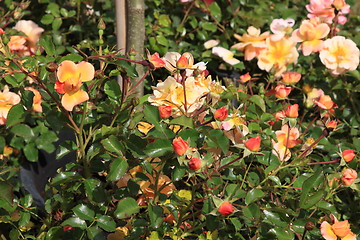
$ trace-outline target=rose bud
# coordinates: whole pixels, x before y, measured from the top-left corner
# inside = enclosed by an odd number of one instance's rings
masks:
[[[297,104],[293,104],[295,105],[289,105],[286,110],[285,113],[286,117],[293,118],[297,118],[298,116],[298,111],[299,105]]]
[[[250,150],[254,152],[258,152],[260,149],[261,140],[260,136],[256,136],[258,137],[254,137],[249,139],[245,142],[245,147]]]
[[[200,169],[201,169],[202,163],[200,159],[198,158],[192,157],[194,158],[191,158],[188,164],[190,169],[194,171],[196,171]]]
[[[335,129],[336,129],[337,125],[337,122],[334,120],[327,122],[326,125],[327,128],[332,131]]]
[[[287,97],[290,93],[292,89],[291,87],[286,87],[285,85],[281,84],[279,85],[275,88],[275,97],[279,99],[283,99]]]
[[[250,72],[247,73],[240,76],[240,81],[244,83],[249,82],[247,81],[251,80],[251,75],[248,73]]]
[[[170,117],[172,113],[172,106],[168,106],[162,105],[164,106],[159,106],[158,108],[160,116],[162,119],[166,119]]]
[[[354,169],[348,168],[349,169],[345,169],[343,173],[343,177],[341,178],[342,182],[345,186],[349,186],[356,180],[358,175],[356,171]]]
[[[222,121],[224,121],[228,115],[228,111],[226,107],[222,107],[218,109],[217,109],[214,114],[214,118],[217,120]]]
[[[230,203],[226,201],[222,202],[222,203],[218,209],[218,212],[224,217],[225,217],[233,213],[234,211],[234,207],[233,209],[232,203]]]
[[[185,141],[180,137],[176,138],[175,138],[172,143],[175,153],[181,156],[184,155],[188,148],[188,143]]]
[[[301,78],[301,74],[296,72],[286,72],[282,74],[282,82],[286,84],[294,84],[298,82]]]
[[[191,53],[187,52],[185,52],[185,54],[184,52],[178,60],[177,63],[177,67],[178,69],[182,69],[191,68],[193,66],[194,60],[193,55]]]
[[[350,162],[354,159],[355,155],[354,150],[352,149],[348,149],[350,150],[345,150],[342,152],[342,156],[343,158],[346,162]]]

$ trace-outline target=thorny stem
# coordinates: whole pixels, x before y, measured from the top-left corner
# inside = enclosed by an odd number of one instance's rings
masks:
[[[224,165],[220,167],[219,166],[218,172],[219,172],[226,167],[237,161],[243,157],[241,156],[237,158]]]
[[[187,104],[186,89],[186,84],[185,86],[186,78],[186,72],[184,69],[181,74],[182,79],[181,82],[183,86],[184,96],[184,107],[186,115],[187,115]]]
[[[143,77],[129,90],[130,93],[135,90],[140,83],[144,81],[144,80],[148,75],[150,73],[150,69],[148,66],[147,69]]]
[[[305,157],[306,157],[306,153],[314,146],[323,138],[329,135],[329,131],[328,129],[324,129],[322,135],[315,141],[309,146],[305,149],[305,151],[298,157],[302,159]]]
[[[329,161],[321,162],[315,162],[307,163],[307,165],[312,165],[323,164],[327,164],[336,163],[340,161],[341,159],[342,158],[337,158],[337,159]]]

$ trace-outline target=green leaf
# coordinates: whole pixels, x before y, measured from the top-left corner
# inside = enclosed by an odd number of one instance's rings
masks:
[[[144,151],[145,147],[146,149],[147,141],[138,136],[134,135],[130,135],[129,139],[125,143],[128,149],[137,157],[141,159],[147,157]]]
[[[109,96],[110,100],[114,101],[115,103],[119,103],[121,98],[121,92],[120,87],[118,83],[115,79],[113,79],[111,80],[106,82],[104,86],[104,90],[107,95]]]
[[[116,181],[120,179],[126,173],[128,166],[127,160],[121,157],[117,158],[110,164],[110,170],[108,175],[107,176],[108,180],[112,181]]]
[[[193,118],[185,116],[186,115],[180,115],[182,116],[178,117],[175,118],[170,121],[170,124],[175,125],[179,125],[190,128],[194,128],[193,119]]]
[[[10,131],[16,135],[24,138],[27,139],[34,137],[35,137],[34,131],[27,125],[23,124],[20,124],[13,127],[12,127]]]
[[[31,217],[30,213],[28,212],[21,211],[20,214],[19,227],[23,227],[27,225],[30,221],[30,217]]]
[[[161,128],[160,124],[160,117],[158,109],[156,106],[149,105],[145,105],[144,108],[144,115],[147,122],[152,124],[156,127],[154,128]]]
[[[11,205],[13,205],[13,191],[12,186],[3,181],[0,181],[0,199],[4,200]]]
[[[202,26],[204,29],[210,31],[215,32],[217,30],[217,26],[214,24],[210,22],[205,22]]]
[[[8,114],[6,122],[6,126],[9,127],[21,122],[22,122],[25,120],[26,114],[24,107],[21,105],[14,105],[10,110]]]
[[[263,211],[263,212],[265,215],[265,221],[267,221],[275,225],[276,226],[282,227],[286,228],[288,225],[288,223],[283,221],[280,217],[278,213],[276,213],[266,210]]]
[[[220,148],[223,152],[225,155],[228,151],[229,147],[229,140],[221,130],[217,129],[213,129],[207,132],[204,132],[204,134],[208,137],[207,142],[208,146],[214,148]]]
[[[101,182],[97,179],[87,179],[83,181],[85,189],[86,196],[87,196],[89,200],[95,202],[100,204],[98,205],[102,205],[106,200],[108,196],[105,192],[104,187]]]
[[[250,204],[253,202],[254,202],[260,199],[264,196],[265,196],[265,194],[262,190],[258,189],[255,188],[255,189],[250,190],[247,194],[245,198],[245,204],[249,205]]]
[[[118,139],[113,135],[112,135],[107,138],[101,141],[102,144],[107,151],[113,152],[121,156],[124,154],[122,153],[123,147]]]
[[[76,227],[82,229],[86,229],[87,227],[86,222],[83,220],[77,217],[72,217],[68,219],[67,219],[63,222],[62,222],[61,226],[69,226]]]
[[[57,135],[53,132],[52,131],[48,131],[43,133],[37,138],[36,138],[35,142],[38,148],[41,149],[45,150],[46,152],[51,153],[54,151],[55,151],[55,147],[52,143],[58,140],[58,139]]]
[[[26,158],[28,158],[26,159],[32,162],[37,162],[38,160],[38,150],[35,144],[33,143],[28,143],[30,144],[26,144],[23,150]]]
[[[77,54],[69,54],[65,56],[60,59],[59,63],[64,62],[62,61],[69,60],[75,62],[79,62],[83,60],[83,57]]]
[[[322,185],[324,177],[324,176],[320,167],[315,173],[306,180],[303,183],[302,187],[302,191],[299,204],[301,209],[302,208],[307,209],[313,206],[319,201],[320,201],[324,194],[324,190],[319,188],[321,183]]]
[[[53,185],[57,185],[78,180],[82,178],[83,177],[76,172],[61,172],[58,174],[52,179],[51,184]]]
[[[159,35],[156,37],[157,42],[161,45],[165,46],[166,48],[169,44],[167,38],[163,37],[165,36]]]
[[[115,231],[116,227],[116,224],[112,217],[104,215],[103,216],[97,217],[97,220],[98,226],[102,228],[103,229],[108,232],[112,232]]]
[[[94,219],[95,213],[94,211],[87,206],[83,204],[78,204],[80,205],[75,206],[72,210],[76,216],[83,220],[87,220],[92,221]]]
[[[43,46],[47,54],[51,56],[54,56],[56,52],[55,49],[55,47],[52,41],[50,36],[43,36],[40,40],[39,42],[41,46]]]
[[[288,229],[278,228],[274,228],[269,231],[269,232],[276,235],[277,239],[286,240],[292,240],[294,239],[294,235],[292,231]]]
[[[56,159],[60,159],[67,155],[68,154],[76,150],[77,150],[77,145],[72,141],[66,141],[62,143],[61,143],[56,152]]]
[[[279,177],[271,175],[270,177],[269,175],[269,179],[273,181],[276,185],[281,186],[281,179],[280,181]]]
[[[119,219],[127,218],[130,217],[134,214],[138,213],[140,209],[135,199],[131,198],[124,198],[118,202],[117,207],[114,213],[115,216]]]
[[[45,25],[51,24],[53,22],[54,18],[54,16],[50,14],[45,14],[41,19],[41,23]]]
[[[136,70],[135,66],[134,66],[130,63],[124,60],[120,60],[120,59],[116,61],[115,64],[117,64],[122,72],[126,72],[127,76],[132,77],[130,78],[138,77],[138,74]],[[127,58],[126,56],[122,55],[116,55],[116,57]]]
[[[88,238],[86,239],[97,240],[106,240],[106,235],[108,235],[97,226],[93,226],[86,229],[86,230]]]
[[[159,206],[153,206],[149,204],[148,207],[150,222],[150,227],[151,227],[156,229],[160,227],[162,222],[163,222],[163,208]]]
[[[52,28],[54,32],[55,31],[59,30],[59,27],[60,29],[62,23],[62,19],[60,18],[55,18],[52,24]]]
[[[158,139],[153,142],[147,145],[146,149],[143,151],[150,157],[158,157],[163,156],[169,153],[173,152],[173,150],[172,143],[167,139]]]
[[[257,95],[254,95],[250,97],[249,101],[253,102],[254,103],[264,112],[266,111],[265,102],[263,98],[261,96]]]
[[[218,2],[213,2],[213,3],[209,5],[211,15],[215,17],[218,21],[221,21],[222,16],[221,9],[217,3]]]

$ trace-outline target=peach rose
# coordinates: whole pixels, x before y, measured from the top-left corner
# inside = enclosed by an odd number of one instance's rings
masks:
[[[345,186],[349,186],[356,180],[358,175],[356,171],[354,169],[348,168],[344,170],[342,178],[341,177],[342,182]]]

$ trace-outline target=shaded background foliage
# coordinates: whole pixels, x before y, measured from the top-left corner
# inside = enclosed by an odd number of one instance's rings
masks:
[[[115,183],[129,168],[139,165],[151,172],[153,168],[143,159],[147,154],[155,157],[154,149],[160,149],[164,155],[172,151],[169,139],[176,135],[171,131],[167,131],[164,138],[149,147],[135,127],[142,118],[152,123],[159,121],[156,108],[146,105],[144,113],[131,114],[129,109],[122,109],[119,113],[115,107],[119,102],[119,89],[116,85],[115,77],[120,71],[113,64],[105,70],[106,82],[99,79],[99,85],[105,88],[99,101],[99,111],[89,115],[85,127],[87,131],[97,121],[104,123],[102,128],[97,129],[87,150],[87,155],[91,162],[90,170],[93,174],[85,179],[80,165],[76,163],[69,165],[66,172],[57,175],[46,189],[48,198],[45,206],[46,212],[36,208],[30,195],[22,190],[17,175],[20,159],[25,157],[19,153],[19,159],[10,159],[2,170],[9,171],[3,177],[9,184],[1,182],[6,198],[3,202],[15,196],[8,196],[10,185],[19,200],[19,206],[7,206],[1,210],[0,232],[12,239],[23,237],[49,239],[77,239],[81,237],[92,239],[105,239],[108,232],[113,232],[115,227],[127,224],[123,219],[132,214],[142,217],[133,220],[134,229],[130,235],[132,239],[150,235],[152,230],[156,230],[162,235],[174,227],[162,222],[163,210],[158,206],[149,205],[149,210],[140,209],[134,199],[139,187],[135,181],[131,181],[127,188],[116,188]],[[148,0],[146,4],[146,47],[151,53],[159,52],[161,56],[170,51],[191,52],[195,59],[208,62],[208,68],[216,74],[218,70],[233,71],[242,74],[248,72],[261,78],[254,87],[254,92],[260,92],[269,74],[258,69],[255,60],[231,67],[205,49],[203,43],[210,39],[220,40],[220,45],[229,49],[236,41],[232,34],[243,34],[250,25],[267,30],[272,20],[278,18],[292,18],[296,20],[295,29],[306,16],[305,1],[266,1],[226,0],[218,1],[209,8],[201,1],[182,3],[176,0]],[[89,55],[99,54],[99,46],[103,47],[103,54],[110,52],[116,44],[115,33],[115,13],[113,1],[77,1],[47,0],[16,2],[5,0],[0,3],[4,17],[10,8],[18,8],[15,18],[32,20],[45,29],[41,43],[48,55],[45,59],[39,57],[37,61],[44,65],[52,61],[61,62],[62,56],[72,53],[77,54],[81,51]],[[225,223],[216,216],[208,215],[204,221],[208,232],[219,230],[219,238],[251,238],[253,233],[264,235],[258,239],[288,239],[295,236],[281,230],[288,227],[290,215],[297,233],[302,232],[311,210],[303,209],[295,213],[300,194],[294,194],[294,199],[289,198],[285,200],[286,210],[271,203],[265,204],[261,200],[265,195],[263,191],[235,191],[237,184],[224,185],[223,180],[239,181],[234,175],[244,176],[247,162],[243,162],[233,168],[226,169],[222,180],[215,177],[206,183],[214,189],[214,194],[221,194],[224,187],[225,195],[239,198],[242,206],[240,215],[244,223],[234,218]],[[356,71],[334,79],[325,70],[315,56],[310,63],[301,55],[295,69],[304,75],[299,87],[309,84],[330,94],[339,107],[335,112],[343,121],[343,127],[321,142],[322,148],[313,156],[314,160],[327,161],[337,154],[335,146],[340,145],[360,151],[359,109],[360,73]],[[40,123],[41,119],[28,114],[21,120],[36,130],[30,130],[26,127],[21,127],[2,139],[2,145],[9,143],[23,147],[39,136],[36,144],[55,143],[57,135],[62,128],[58,123],[65,120],[49,105],[44,107],[47,116],[46,123]],[[337,211],[351,222],[356,222],[359,211],[359,194],[349,190],[337,195],[337,210],[333,205],[323,201],[317,208],[329,212]],[[347,24],[340,27],[340,34],[360,44],[360,4],[354,1],[347,1],[353,7]],[[185,174],[185,168],[177,163],[172,156],[168,156],[164,171],[176,184],[179,189],[190,189],[189,183],[180,181]],[[300,187],[307,178],[313,176],[314,183],[310,187],[319,187],[323,177],[320,173],[320,167],[315,167],[312,173],[303,174],[293,186]],[[159,69],[146,79],[146,93],[150,93],[157,80],[164,80],[165,70]],[[224,148],[229,148],[221,144],[221,136],[215,141],[206,140],[208,136],[197,136],[193,129],[188,129],[183,135],[197,140],[199,144],[204,140]],[[259,183],[264,170],[262,166],[249,174],[248,190]],[[214,207],[212,200],[207,199],[195,206],[208,214]],[[73,143],[63,144],[58,156],[76,149]],[[321,136],[322,129],[316,126],[310,129],[313,137]],[[188,201],[173,195],[172,199],[180,205],[190,205]],[[105,24],[103,40],[99,40],[100,18]],[[279,178],[289,182],[289,173],[296,174],[290,170],[281,174]],[[315,227],[308,239],[320,238],[319,233]],[[152,136],[160,137],[165,128],[163,123],[158,132],[154,131]],[[145,174],[137,173],[137,180],[149,180]],[[324,173],[333,173],[333,167],[322,167]],[[266,165],[267,158],[258,156],[256,160]],[[12,223],[8,223],[8,212],[17,209],[16,213],[10,216]],[[131,75],[132,65],[125,65],[125,72]],[[24,154],[34,162],[39,155]],[[79,55],[70,55],[71,60],[83,60]],[[352,231],[359,234],[359,226],[352,225]],[[116,118],[117,127],[111,127],[112,117]],[[76,227],[71,231],[63,231],[64,226]],[[10,120],[15,125],[20,122],[10,115]],[[244,54],[237,52],[235,56],[241,60]],[[222,165],[234,159],[230,157],[223,160]],[[102,177],[94,174],[99,172],[110,174]],[[22,234],[19,229],[27,227],[29,231]],[[5,24],[11,28],[16,22],[10,21]],[[232,79],[223,79],[229,87]],[[310,221],[324,215],[317,213]],[[145,97],[134,103],[143,104]],[[302,97],[298,89],[299,96],[294,96],[300,101]],[[305,117],[313,116],[310,109]],[[73,201],[77,199],[87,199],[82,202]],[[30,68],[37,64],[28,62]],[[212,135],[205,129],[197,129]],[[37,231],[42,225],[45,230]],[[273,105],[277,110],[281,105]],[[351,166],[356,170],[356,162]],[[217,239],[214,235],[207,239]],[[173,172],[174,165],[178,171]],[[28,152],[33,152],[34,146]]]

